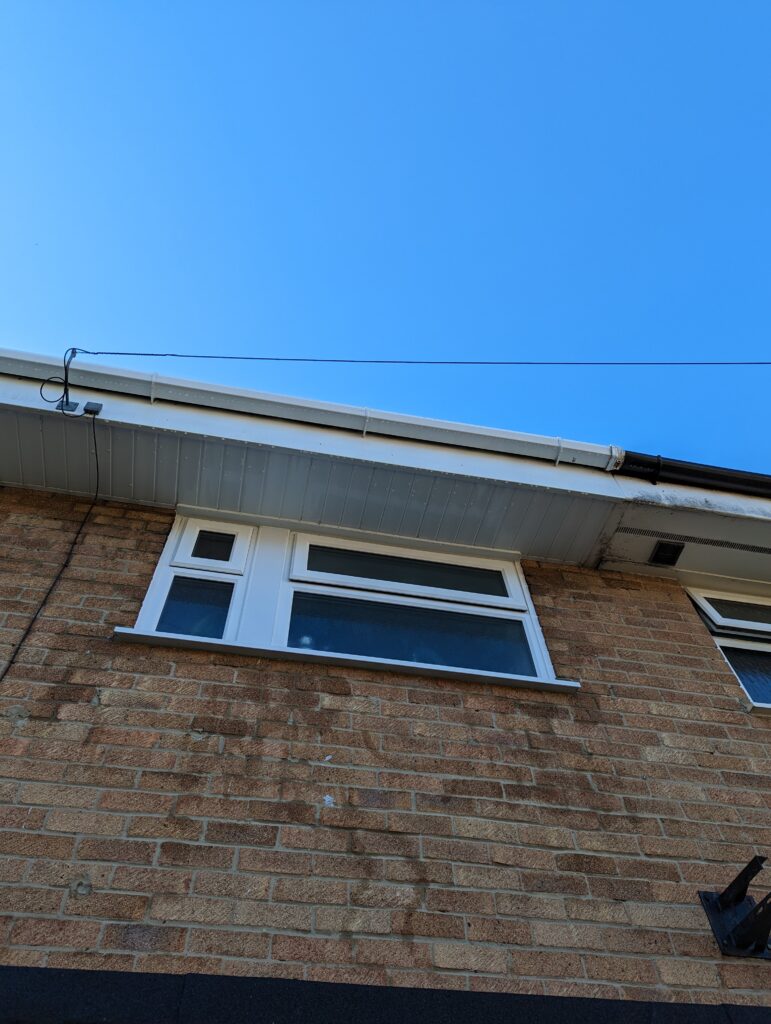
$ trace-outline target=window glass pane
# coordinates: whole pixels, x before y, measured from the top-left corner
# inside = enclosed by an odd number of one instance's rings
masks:
[[[522,621],[516,620],[348,598],[298,592],[294,596],[288,646],[323,651],[527,676],[536,676]]]
[[[224,562],[230,559],[235,538],[234,534],[210,531],[199,530],[192,553],[193,557],[198,558],[216,560]]]
[[[438,562],[316,545],[310,545],[308,559],[308,569],[313,571],[417,585],[466,592],[506,597],[507,593],[503,574],[496,570]]]
[[[157,626],[157,631],[213,638],[222,638],[234,585],[228,582],[176,576],[173,581]]]
[[[771,704],[771,652],[742,648],[734,648],[724,647],[723,652],[736,673],[739,677],[752,700],[758,703],[764,703]]]
[[[709,603],[723,618],[755,622],[767,624],[771,624],[771,605],[756,604],[748,602],[714,598],[708,598]]]

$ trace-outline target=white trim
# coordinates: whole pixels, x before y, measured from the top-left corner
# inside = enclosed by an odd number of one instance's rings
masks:
[[[178,567],[199,568],[204,570],[232,574],[243,574],[245,568],[252,535],[252,527],[220,521],[201,519],[185,519],[181,527],[171,565]],[[219,560],[195,557],[193,551],[198,535],[202,531],[231,534],[234,539],[230,557],[226,560]]]
[[[473,558],[440,552],[424,552],[402,547],[316,536],[298,533],[295,537],[290,576],[292,580],[315,582],[327,586],[341,586],[354,589],[410,595],[469,604],[527,610],[527,604],[514,562],[481,558]],[[500,573],[508,594],[504,596],[448,589],[426,585],[410,584],[378,578],[370,578],[309,570],[307,564],[311,545],[425,561],[429,564],[438,563],[484,569]]]
[[[771,634],[771,623],[760,622],[756,620],[744,620],[726,617],[720,614],[712,603],[713,599],[735,601],[745,604],[754,605],[771,606],[771,598],[745,594],[690,588],[688,592],[694,600],[716,626],[720,628],[741,629]]]
[[[379,661],[354,655],[321,654],[290,648],[256,647],[242,644],[174,634],[162,634],[124,627],[114,627],[114,634],[117,639],[128,642],[145,643],[157,646],[166,645],[262,657],[283,660],[331,664],[346,667],[373,669],[392,668],[405,675],[427,676],[442,679],[486,683],[512,687],[563,692],[573,692],[581,688],[581,684],[576,681],[552,678],[539,678],[462,670],[416,663]]]

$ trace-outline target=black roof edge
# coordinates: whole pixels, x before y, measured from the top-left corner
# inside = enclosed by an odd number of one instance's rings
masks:
[[[615,472],[619,474],[643,479],[653,483],[669,483],[722,491],[771,499],[771,475],[718,467],[629,451],[626,451],[622,464]]]

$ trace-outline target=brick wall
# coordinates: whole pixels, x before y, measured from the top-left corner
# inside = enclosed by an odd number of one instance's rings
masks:
[[[696,898],[698,887],[721,888],[751,855],[771,851],[771,719],[749,714],[741,693],[683,592],[674,583],[529,563],[527,576],[558,674],[583,681],[579,694],[557,694],[119,643],[110,636],[115,624],[131,625],[171,522],[169,514],[108,504],[94,510],[73,561],[0,687],[0,963],[154,971],[206,972],[485,990],[704,1002],[771,1003],[771,964],[720,958]],[[0,641],[6,657],[50,583],[87,505],[64,497],[0,490]]]

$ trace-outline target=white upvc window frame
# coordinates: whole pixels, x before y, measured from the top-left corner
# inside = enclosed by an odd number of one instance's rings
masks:
[[[718,629],[741,629],[750,631],[768,633],[771,637],[771,623],[765,623],[754,620],[744,620],[725,617],[719,613],[712,603],[712,599],[736,601],[746,604],[754,604],[766,606],[771,606],[771,598],[732,592],[724,592],[693,588],[689,588],[689,593],[697,604],[703,610]]]
[[[528,608],[523,577],[516,563],[490,559],[483,559],[440,553],[429,553],[408,548],[351,541],[302,533],[295,535],[290,573],[290,580],[317,583],[327,588],[333,586],[345,587],[355,590],[365,589],[377,593],[389,593],[487,607],[498,607],[526,612]],[[307,566],[311,545],[351,551],[406,558],[433,563],[439,563],[500,572],[508,595],[492,595],[379,579],[310,570]]]
[[[753,641],[730,637],[716,637],[715,641],[726,662],[738,681],[744,693],[754,709],[771,713],[771,703],[756,701],[748,692],[741,678],[736,671],[725,653],[725,648],[737,648],[753,650],[771,654],[771,642]]]
[[[687,588],[688,593],[710,622],[713,638],[724,659],[751,705],[752,710],[771,711],[771,703],[757,701],[751,696],[738,673],[724,652],[729,648],[735,648],[755,650],[771,654],[771,624],[750,620],[735,619],[721,615],[711,602],[716,599],[721,600],[738,601],[745,604],[753,604],[771,606],[771,598],[737,591],[723,591],[701,588]],[[768,641],[764,637],[757,634],[768,634]],[[747,636],[741,636],[741,631],[745,632]]]
[[[115,628],[116,635],[126,639],[230,651],[303,661],[311,661],[394,670],[405,673],[562,690],[578,690],[578,682],[557,680],[519,561],[475,557],[343,539],[326,533],[318,535],[270,526],[255,526],[178,516],[170,534],[133,629]],[[293,599],[297,591],[408,606],[437,609],[451,613],[512,619],[522,622],[526,640],[535,669],[535,676],[523,676],[487,671],[288,646]],[[310,571],[307,567],[308,549],[311,544],[497,570],[503,574],[508,596],[474,594],[410,584]],[[222,638],[208,638],[158,631],[157,627],[175,575],[234,584]],[[236,540],[228,563],[191,558],[198,530],[234,533]]]
[[[210,520],[185,518],[181,521],[175,532],[174,547],[170,560],[172,566],[203,570],[207,572],[219,572],[229,574],[244,574],[253,532],[253,528]],[[199,532],[227,533],[235,536],[230,557],[227,561],[197,557],[192,555]]]

